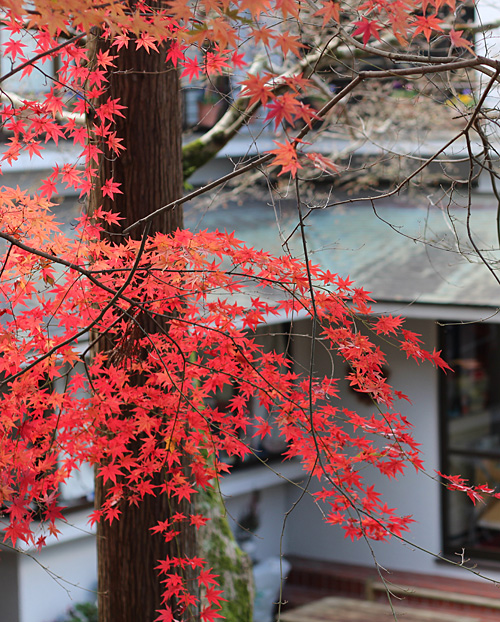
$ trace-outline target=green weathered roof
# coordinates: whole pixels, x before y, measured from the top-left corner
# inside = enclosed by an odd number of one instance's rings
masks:
[[[376,213],[369,202],[363,201],[315,210],[305,219],[308,250],[312,261],[331,271],[352,278],[357,285],[370,291],[377,301],[433,304],[500,307],[500,285],[486,266],[481,262],[473,248],[473,243],[486,255],[494,272],[500,256],[497,234],[496,212],[490,197],[478,195],[474,198],[470,227],[473,242],[469,239],[466,222],[468,213],[466,208],[457,206],[442,208],[434,206],[426,198],[382,199],[376,203]],[[262,200],[244,198],[239,205],[233,202],[224,207],[212,206],[203,213],[192,208],[186,208],[186,227],[235,231],[237,236],[251,246],[264,249],[274,254],[282,254],[288,245],[295,255],[303,255],[295,201],[285,200],[273,206]]]

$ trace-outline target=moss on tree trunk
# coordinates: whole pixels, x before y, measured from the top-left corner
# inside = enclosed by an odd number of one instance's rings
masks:
[[[220,494],[215,489],[207,489],[200,492],[196,501],[199,511],[206,517],[210,518],[209,522],[198,532],[198,547],[200,556],[206,560],[208,567],[213,569],[213,573],[219,575],[218,581],[224,593],[221,613],[227,622],[252,622],[254,596],[252,566],[250,559],[246,553],[239,548],[231,531]]]

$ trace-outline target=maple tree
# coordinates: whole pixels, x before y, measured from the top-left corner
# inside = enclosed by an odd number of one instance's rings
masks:
[[[447,368],[437,352],[426,352],[418,336],[404,328],[400,317],[372,317],[369,295],[346,279],[289,256],[277,258],[246,246],[229,233],[176,231],[166,234],[181,224],[180,205],[228,179],[269,164],[282,176],[299,177],[309,165],[321,175],[339,173],[338,165],[322,153],[310,151],[305,139],[312,129],[368,82],[475,69],[489,80],[476,105],[463,111],[466,121],[451,141],[469,137],[473,127],[484,138],[479,119],[489,117],[484,103],[500,72],[499,62],[476,54],[463,33],[472,27],[454,22],[455,1],[369,0],[351,5],[329,0],[308,4],[292,0],[211,0],[195,3],[98,2],[83,0],[23,3],[12,0],[3,3],[2,28],[10,35],[3,51],[14,63],[0,81],[44,71],[44,63],[57,58],[57,70],[49,90],[37,99],[4,91],[0,116],[9,140],[1,160],[5,170],[25,152],[37,159],[47,142],[73,141],[81,150],[74,162],[56,166],[34,195],[20,188],[0,188],[1,237],[5,243],[0,282],[2,298],[0,337],[2,342],[1,481],[5,541],[43,546],[46,536],[36,530],[40,518],[50,533],[57,533],[58,489],[84,461],[95,466],[103,490],[91,520],[112,527],[123,514],[155,499],[170,511],[149,529],[165,543],[175,542],[186,527],[202,530],[205,519],[189,505],[200,489],[209,487],[229,469],[219,455],[243,457],[251,451],[241,436],[249,425],[248,401],[253,397],[269,411],[278,412],[277,425],[288,446],[284,458],[301,460],[306,470],[324,485],[316,498],[327,506],[326,521],[341,525],[348,537],[384,540],[407,531],[412,518],[399,516],[362,477],[362,465],[369,464],[391,479],[408,467],[423,468],[409,422],[397,412],[397,400],[405,397],[390,387],[383,372],[384,355],[359,328],[361,322],[414,358]],[[185,79],[212,78],[235,69],[240,72],[238,95],[216,127],[184,148],[185,177],[214,155],[262,107],[267,123],[284,132],[271,149],[210,186],[180,198],[180,143],[171,144],[163,178],[175,186],[159,199],[155,187],[142,215],[131,195],[151,190],[134,158],[142,157],[123,137],[145,116],[154,116],[148,95],[134,111],[125,99],[135,74],[148,73],[170,76],[154,88],[166,107],[177,97],[176,71]],[[284,355],[264,352],[250,334],[275,315],[312,317],[314,332],[349,364],[348,381],[355,390],[370,395],[378,411],[367,419],[341,406],[335,379],[298,374]],[[157,620],[217,619],[223,597],[211,568],[194,552],[176,546],[155,561],[162,591]],[[326,90],[317,73],[344,60],[351,47],[361,58],[379,58],[388,64],[376,69],[353,65],[346,82],[317,110],[304,97],[312,89]],[[51,209],[59,182],[92,199],[91,209],[83,211],[73,236],[64,235]],[[210,406],[209,398],[237,381],[239,391],[226,411]],[[450,475],[449,484],[476,499],[494,492],[485,486],[471,488],[463,479]],[[449,141],[395,186],[398,191],[443,152]],[[262,297],[247,304],[238,301],[250,282],[262,289]],[[432,54],[433,34],[448,38],[449,55]],[[319,41],[299,29],[307,22],[324,30]],[[149,138],[155,159],[167,157],[158,146],[160,131]],[[247,46],[260,46],[268,60],[247,57]],[[271,432],[268,421],[252,422],[261,437]],[[21,33],[28,32],[36,47],[27,54]],[[124,194],[131,213],[113,209]],[[481,157],[486,169],[491,157],[487,142]],[[52,391],[54,381],[63,380],[64,392]],[[447,19],[438,15],[444,4],[450,11]],[[115,96],[116,83],[122,82],[122,95]],[[77,349],[90,335],[91,345]],[[132,65],[121,64],[129,53]]]

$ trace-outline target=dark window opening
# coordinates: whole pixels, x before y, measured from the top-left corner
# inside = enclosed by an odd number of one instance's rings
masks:
[[[239,436],[252,451],[242,459],[224,454],[219,455],[220,460],[232,465],[232,471],[264,462],[276,460],[281,460],[283,454],[287,448],[287,444],[275,423],[276,412],[267,412],[265,408],[259,405],[257,397],[253,396],[248,403],[248,408],[250,412],[250,417],[259,417],[268,421],[272,429],[271,433],[262,438],[254,435],[257,429],[250,424],[245,433]],[[264,327],[262,332],[255,336],[256,341],[263,346],[264,352],[275,352],[281,354],[286,353],[287,358],[292,359],[292,341],[290,337],[290,323],[284,323]],[[232,385],[227,385],[223,390],[219,391],[211,401],[211,405],[223,411],[229,408],[231,399],[238,394],[238,384],[236,380]]]
[[[472,324],[447,326],[442,331],[443,356],[455,371],[443,377],[441,382],[442,408],[441,433],[442,439],[442,471],[447,474],[459,475],[474,485],[488,484],[490,488],[500,490],[500,326],[495,324],[476,323]],[[491,497],[475,504],[463,492],[443,490],[443,535],[445,552],[452,555],[461,553],[464,548],[467,556],[496,557],[500,556],[500,500]]]

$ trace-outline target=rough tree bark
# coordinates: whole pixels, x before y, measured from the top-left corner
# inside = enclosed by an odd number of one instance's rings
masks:
[[[101,194],[98,183],[91,199],[91,209],[100,205],[123,216],[120,226],[109,230],[109,239],[119,241],[121,231],[131,223],[179,197],[182,191],[181,123],[178,79],[176,71],[165,64],[165,52],[148,54],[142,49],[136,51],[132,42],[127,49],[122,48],[115,61],[116,67],[109,76],[110,83],[106,95],[126,106],[125,118],[118,118],[116,132],[126,150],[118,159],[105,152],[100,159],[99,181],[113,177],[114,181],[120,184],[121,194],[115,196],[112,202]],[[111,525],[99,522],[97,538],[98,562],[99,622],[151,622],[157,618],[157,611],[161,606],[161,585],[154,569],[158,560],[172,554],[161,535],[152,536],[150,529],[159,520],[164,520],[173,512],[164,494],[156,497],[147,495],[139,507],[121,504],[122,517]],[[167,233],[183,226],[182,209],[178,208],[163,214],[152,223],[151,234],[157,232]],[[180,535],[176,544],[187,555],[194,549],[193,535],[190,530]],[[101,479],[96,478],[96,508],[102,501],[106,491]],[[144,317],[144,330],[153,330]],[[132,235],[140,236],[141,231],[137,228]],[[100,343],[100,347],[109,348],[110,344]],[[96,47],[103,44],[97,40]]]
[[[161,535],[152,535],[150,528],[177,512],[189,514],[187,501],[180,503],[161,495],[154,497],[147,495],[138,507],[122,503],[120,520],[109,523],[99,522],[97,536],[99,608],[99,622],[153,622],[162,603],[162,590],[155,568],[157,560],[172,556],[206,555],[208,564],[219,576],[225,599],[221,612],[229,622],[251,622],[253,597],[252,574],[249,558],[236,546],[217,493],[201,495],[203,512],[211,518],[212,527],[202,541],[193,527],[179,525],[180,535],[167,545]],[[121,231],[158,208],[175,200],[181,195],[183,180],[181,137],[180,93],[177,72],[165,64],[165,52],[148,54],[131,46],[119,51],[106,95],[126,106],[125,118],[118,118],[116,132],[126,150],[119,158],[105,151],[101,157],[97,183],[90,200],[90,210],[101,206],[124,217],[119,226],[110,227],[107,232],[110,242],[122,240]],[[153,221],[149,234],[172,232],[183,226],[182,206],[161,215]],[[122,192],[111,200],[101,194],[100,185],[111,177],[119,184]],[[116,344],[101,338],[98,347],[110,353],[110,358],[131,355],[120,351]],[[105,500],[106,489],[100,478],[96,478],[96,508]],[[151,332],[159,328],[148,316],[141,318],[141,330]],[[195,608],[187,615],[192,622],[199,620],[199,609]],[[93,44],[95,51],[104,44],[98,39]],[[131,234],[138,238],[142,231],[136,227]]]

